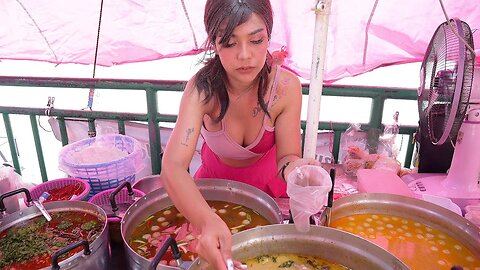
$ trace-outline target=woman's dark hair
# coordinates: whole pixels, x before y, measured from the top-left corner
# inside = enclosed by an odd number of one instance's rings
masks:
[[[204,92],[205,96],[204,102],[209,102],[213,97],[219,101],[221,108],[220,115],[214,120],[219,121],[224,117],[229,105],[229,99],[226,86],[227,82],[226,72],[220,61],[219,57],[214,54],[213,50],[217,36],[222,29],[221,45],[227,45],[234,30],[237,26],[247,21],[253,13],[259,15],[264,20],[267,30],[268,38],[270,41],[273,24],[273,17],[271,5],[269,0],[207,0],[205,8],[204,22],[206,31],[208,36],[205,46],[206,51],[210,56],[206,62],[204,67],[200,69],[196,76],[195,85],[199,92]],[[257,77],[259,82],[258,89],[258,102],[263,111],[268,115],[267,106],[264,101],[268,85],[268,78],[271,68],[271,55],[267,51],[267,60]]]

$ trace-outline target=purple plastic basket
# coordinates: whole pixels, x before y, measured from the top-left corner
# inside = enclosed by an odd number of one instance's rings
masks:
[[[34,187],[29,190],[32,198],[32,200],[38,200],[42,193],[50,190],[56,188],[60,188],[64,187],[68,185],[77,184],[81,185],[82,191],[81,193],[77,195],[70,199],[72,201],[87,200],[90,190],[91,189],[89,183],[85,180],[80,179],[76,178],[59,178],[61,179],[56,179],[45,182]]]
[[[87,180],[91,188],[89,198],[101,192],[109,189],[118,187],[122,182],[127,181],[133,184],[135,181],[135,174],[144,168],[144,160],[146,153],[141,144],[135,139],[129,136],[118,134],[108,134],[92,138],[84,139],[67,145],[63,147],[59,154],[59,168],[70,176]],[[128,153],[127,156],[107,162],[96,164],[77,164],[74,160],[74,154],[80,152],[96,143],[106,147],[111,147]]]
[[[111,208],[110,200],[109,199],[110,195],[116,188],[106,190],[102,191],[96,194],[89,199],[88,202],[99,206]],[[124,188],[117,193],[115,197],[115,202],[118,204],[128,204],[128,203],[132,204],[134,203],[128,194],[128,189]],[[132,189],[136,198],[142,197],[146,194],[141,191],[136,189]],[[116,217],[109,217],[107,222],[120,222],[120,219]]]

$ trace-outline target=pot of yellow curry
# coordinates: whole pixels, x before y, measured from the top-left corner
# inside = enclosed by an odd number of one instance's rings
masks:
[[[447,209],[425,201],[399,195],[375,193],[360,193],[338,199],[333,204],[331,216],[331,227],[357,235],[382,247],[401,260],[413,270],[435,269],[440,270],[451,270],[455,265],[465,269],[480,270],[480,229],[463,217]]]
[[[164,188],[159,188],[142,197],[128,208],[121,222],[121,233],[130,270],[148,269],[155,256],[169,238],[174,238],[181,255],[181,259],[189,264],[195,260],[197,256],[193,251],[196,238],[196,231],[176,208],[169,198]],[[246,230],[267,225],[282,223],[282,214],[276,202],[266,193],[250,185],[235,181],[220,179],[198,179],[196,184],[209,205],[226,223],[233,234]],[[156,269],[176,269],[177,263],[170,248],[162,257]]]

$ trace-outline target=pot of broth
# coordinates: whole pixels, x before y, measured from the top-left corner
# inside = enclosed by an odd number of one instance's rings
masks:
[[[464,269],[480,269],[480,229],[463,217],[449,210],[432,203],[417,199],[393,194],[369,193],[362,193],[348,196],[334,201],[331,216],[331,227],[355,234],[384,248],[404,262],[412,269],[444,269],[449,270],[454,266],[460,266]]]
[[[110,260],[107,221],[106,213],[99,207],[85,201],[54,201],[43,204],[43,207],[31,206],[3,217],[0,221],[0,269],[13,269],[20,270],[43,269],[108,269]],[[27,193],[27,203],[31,205],[32,201],[27,189],[23,189],[19,191]],[[0,202],[5,198],[2,194]]]
[[[175,238],[181,252],[183,261],[192,262],[196,256],[192,251],[191,245],[195,238],[195,230],[173,205],[165,189],[161,188],[148,193],[128,208],[121,222],[121,232],[129,265],[132,270],[148,268],[153,258],[167,239],[171,236]],[[201,193],[211,207],[226,223],[234,234],[241,231],[264,225],[282,223],[281,211],[275,201],[266,193],[250,185],[235,181],[220,179],[199,179],[195,181]],[[177,269],[169,265],[176,265],[172,252],[167,252],[157,269]]]
[[[276,224],[256,228],[233,235],[232,254],[234,259],[240,261],[247,266],[249,270],[290,269],[321,269],[338,270],[357,269],[382,270],[386,269],[405,270],[409,269],[404,263],[382,248],[360,237],[332,228],[320,226],[311,226],[308,232],[298,232],[293,224]],[[190,270],[203,269],[199,259],[191,264]]]

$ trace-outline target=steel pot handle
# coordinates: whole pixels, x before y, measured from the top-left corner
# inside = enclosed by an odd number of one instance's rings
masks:
[[[19,188],[21,189],[14,190],[1,195],[0,198],[0,214],[5,213],[6,213],[6,208],[4,203],[4,199],[6,198],[22,192],[24,192],[26,196],[27,202],[27,206],[30,206],[33,202],[31,195],[28,189],[24,188]]]
[[[177,262],[177,264],[181,270],[180,264],[181,265],[182,264],[181,255],[176,242],[174,238],[170,236],[164,243],[159,251],[155,256],[150,264],[148,269],[151,270],[156,270],[159,263],[162,258],[168,249],[170,246],[171,248],[173,253],[173,257]]]
[[[84,250],[84,255],[90,255],[91,251],[89,246],[89,242],[86,240],[82,240],[75,243],[73,243],[55,252],[53,256],[52,257],[52,265],[51,270],[59,270],[60,268],[58,261],[59,257],[68,252],[80,246],[83,246]]]
[[[134,200],[134,196],[135,194],[130,183],[127,181],[125,181],[121,184],[110,194],[109,199],[110,203],[112,207],[112,210],[114,213],[119,210],[115,200],[115,196],[126,186],[128,191],[128,195],[130,196],[132,200]]]

